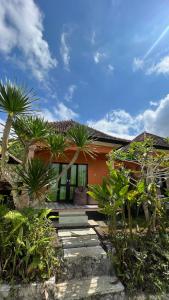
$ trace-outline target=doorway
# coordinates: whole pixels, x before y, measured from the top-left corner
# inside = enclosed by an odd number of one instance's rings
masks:
[[[74,164],[64,174],[59,182],[58,187],[56,186],[55,181],[52,185],[50,191],[49,200],[52,201],[66,202],[71,203],[73,200],[75,188],[79,186],[83,186],[86,187],[88,183],[88,165],[86,164]],[[62,171],[67,165],[68,164],[60,163],[54,163],[53,165],[59,175]]]

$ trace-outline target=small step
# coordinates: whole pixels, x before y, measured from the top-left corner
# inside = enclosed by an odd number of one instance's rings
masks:
[[[106,275],[114,275],[114,270],[111,259],[104,250],[101,246],[97,245],[97,246],[86,247],[72,248],[63,249],[64,255],[64,257],[62,265],[62,269],[63,271],[59,279],[60,282],[77,278],[78,279],[83,279],[83,277],[97,276]]]
[[[59,229],[58,231],[58,235],[60,238],[65,237],[73,237],[89,235],[96,235],[96,233],[94,229],[90,228],[84,228],[80,229]]]
[[[72,210],[69,209],[65,210],[59,211],[59,216],[74,215],[86,215],[86,214],[85,210],[81,209],[70,209]]]
[[[82,247],[76,248],[64,249],[64,259],[71,259],[76,260],[82,257],[96,258],[97,260],[101,258],[107,258],[107,254],[101,246],[97,246],[93,247]]]
[[[72,280],[56,284],[56,291],[57,299],[60,300],[92,300],[96,299],[103,300],[123,300],[125,299],[124,288],[122,284],[118,281],[117,277],[113,276],[114,277],[106,276],[96,276],[92,277],[92,276],[87,278],[83,278],[83,280]]]
[[[61,229],[74,228],[74,229],[77,228],[94,228],[99,226],[97,222],[93,220],[88,220],[87,224],[85,221],[85,223],[79,222],[81,223],[64,223],[62,224],[57,221],[53,221],[54,228],[55,227],[59,229],[60,227]]]
[[[71,248],[86,247],[99,246],[100,244],[100,242],[97,236],[93,235],[94,236],[90,235],[90,236],[71,237],[63,237],[62,240],[63,248]]]
[[[59,216],[59,224],[65,225],[68,224],[73,224],[71,225],[78,224],[88,224],[88,219],[87,215],[65,215],[63,216]]]

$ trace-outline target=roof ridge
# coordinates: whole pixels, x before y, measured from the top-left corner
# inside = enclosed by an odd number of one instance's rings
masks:
[[[66,132],[72,125],[77,124],[86,126],[89,130],[91,134],[92,135],[96,137],[96,139],[101,140],[99,141],[104,141],[111,142],[109,141],[116,143],[118,142],[118,144],[126,144],[130,142],[130,140],[125,139],[116,137],[106,133],[98,130],[94,128],[90,127],[86,124],[81,124],[78,122],[71,119],[70,120],[66,120],[58,121],[49,122],[50,124],[54,124],[52,125],[57,127],[55,128],[60,132]]]

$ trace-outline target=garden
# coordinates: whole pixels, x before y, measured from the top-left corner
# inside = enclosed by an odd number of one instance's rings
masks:
[[[166,183],[169,177],[169,155],[165,151],[155,150],[152,139],[147,139],[143,142],[136,142],[132,143],[127,151],[122,149],[109,154],[107,165],[109,170],[109,176],[103,179],[102,185],[91,186],[89,194],[98,201],[102,213],[107,216],[109,227],[108,237],[115,249],[115,253],[112,258],[116,271],[116,273],[124,285],[128,294],[133,295],[144,293],[148,295],[161,295],[169,292],[169,288],[168,284],[169,280],[169,226],[167,209],[168,197],[168,191],[164,182]],[[131,167],[132,161],[134,166]],[[137,163],[137,168],[134,167]]]
[[[40,116],[37,110],[37,100],[33,91],[7,80],[8,81],[0,83],[0,110],[6,117],[6,122],[2,126],[3,130],[1,146],[1,155],[0,178],[1,185],[7,182],[10,187],[10,195],[3,193],[0,198],[0,282],[14,284],[36,282],[42,282],[54,276],[56,281],[60,270],[60,253],[58,249],[58,243],[56,231],[53,225],[49,209],[38,209],[46,200],[50,200],[50,196],[51,186],[56,185],[63,174],[77,159],[80,152],[90,155],[94,155],[89,146],[93,142],[85,126],[81,125],[71,128],[65,136],[55,131],[53,127]],[[74,157],[59,176],[51,162],[53,158],[61,156],[68,147],[73,144],[77,146]],[[50,161],[47,162],[32,156],[32,151],[37,145],[44,147],[50,150]],[[9,158],[12,157],[18,164],[9,164]]]
[[[56,281],[61,271],[60,264],[61,259],[56,232],[48,209],[38,209],[46,200],[50,200],[50,194],[53,184],[57,185],[61,177],[76,161],[81,151],[85,154],[95,157],[91,146],[94,140],[90,135],[86,127],[82,125],[74,126],[64,135],[59,133],[36,112],[36,107],[37,100],[32,92],[16,84],[7,81],[0,83],[0,109],[6,116],[6,121],[4,125],[1,146],[1,165],[0,171],[1,183],[6,182],[10,185],[11,195],[2,194],[0,198],[0,282],[14,284],[36,282],[42,282],[54,276]],[[169,228],[168,213],[169,191],[166,186],[169,179],[169,153],[154,149],[152,138],[144,141],[132,143],[128,149],[123,149],[110,152],[107,160],[108,176],[104,178],[102,184],[90,186],[89,196],[97,200],[101,211],[106,217],[108,224],[108,238],[115,251],[111,258],[117,275],[125,287],[128,294],[142,293],[151,294],[161,294],[169,292],[168,282],[169,278]],[[74,157],[59,176],[52,164],[53,157],[60,157],[72,145],[77,145]],[[50,161],[46,162],[31,155],[37,146],[46,148],[50,150]],[[12,165],[8,162],[10,155],[20,163]],[[136,164],[137,168],[131,166]]]

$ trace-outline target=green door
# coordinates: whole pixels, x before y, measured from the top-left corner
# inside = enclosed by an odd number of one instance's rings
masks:
[[[74,164],[64,174],[59,182],[58,186],[58,188],[54,182],[52,186],[50,193],[49,198],[51,201],[70,202],[74,201],[73,200],[75,188],[78,186],[87,186],[87,165],[75,164]],[[68,164],[64,164],[60,163],[61,164],[54,164],[54,166],[57,170],[59,175],[62,171],[67,165]]]

